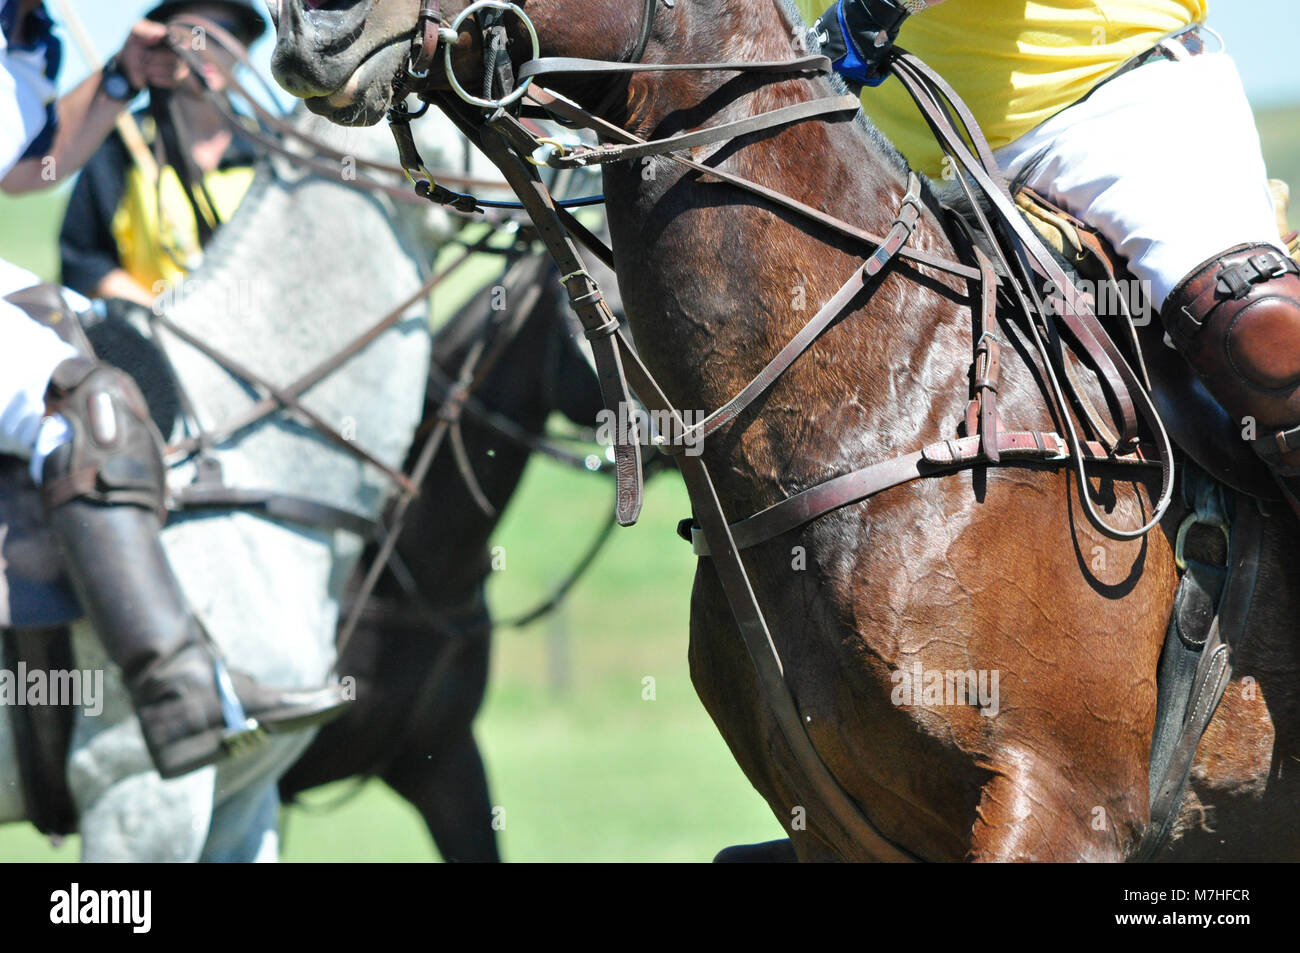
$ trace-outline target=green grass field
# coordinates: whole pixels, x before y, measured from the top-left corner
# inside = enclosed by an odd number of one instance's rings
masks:
[[[705,861],[724,845],[779,837],[782,830],[735,764],[695,696],[686,668],[687,608],[694,559],[672,530],[689,509],[678,478],[668,474],[651,485],[642,523],[617,533],[604,554],[558,614],[525,630],[497,632],[489,694],[476,730],[487,761],[495,804],[504,809],[501,839],[506,860]],[[579,555],[613,500],[608,482],[535,459],[496,539],[505,550],[505,568],[494,575],[489,589],[496,613],[509,615],[545,596]],[[422,861],[435,856],[421,821],[408,806],[376,781],[340,805],[354,789],[348,783],[315,792],[310,805],[285,812],[286,861]],[[0,256],[52,277],[61,195],[0,201]],[[1271,174],[1294,183],[1300,205],[1300,111],[1300,107],[1260,113],[1259,123]],[[56,850],[26,826],[0,828],[0,859],[71,861],[78,855],[75,837]],[[655,700],[643,700],[643,679],[654,678]]]

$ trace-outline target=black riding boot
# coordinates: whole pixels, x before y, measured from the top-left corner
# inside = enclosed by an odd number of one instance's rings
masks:
[[[280,691],[264,688],[240,673],[228,671],[185,600],[160,542],[164,477],[157,436],[140,393],[128,376],[109,366],[78,358],[58,366],[50,386],[50,409],[70,420],[74,441],[58,448],[44,463],[42,490],[50,524],[66,558],[68,571],[85,610],[113,662],[122,669],[153,761],[163,778],[176,777],[218,760],[224,754],[259,740],[263,732],[289,732],[320,724],[340,714],[347,703],[337,686],[308,691]]]

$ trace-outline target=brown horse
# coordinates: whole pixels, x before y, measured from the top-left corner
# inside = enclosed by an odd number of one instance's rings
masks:
[[[835,777],[887,839],[923,860],[1121,860],[1131,857],[1149,823],[1148,764],[1157,698],[1156,670],[1176,584],[1171,515],[1162,533],[1117,543],[1083,517],[1077,487],[1063,466],[988,466],[899,486],[745,551],[745,563],[809,738]],[[778,208],[661,159],[610,165],[604,179],[619,283],[640,352],[675,406],[708,411],[731,399],[863,261],[864,247]],[[927,266],[898,261],[757,401],[705,444],[704,456],[729,519],[737,520],[837,475],[954,435],[968,403],[972,326],[966,283]],[[1248,636],[1236,646],[1234,678],[1202,742],[1182,810],[1161,860],[1297,858],[1300,836],[1294,824],[1300,660],[1294,629],[1300,580],[1290,559],[1297,527],[1289,514],[1274,512],[1266,527],[1266,552]],[[865,858],[870,852],[831,833],[767,704],[710,558],[703,558],[692,595],[690,666],[697,691],[742,768],[790,834],[801,860]],[[275,69],[281,84],[339,122],[377,122],[405,63],[421,0],[280,1]],[[878,233],[886,230],[908,182],[904,162],[864,120],[802,122],[746,136],[691,155]],[[644,138],[657,138],[844,91],[833,78],[646,72],[627,77],[560,77],[547,85]],[[802,22],[787,0],[660,0],[641,63],[784,60],[804,54]],[[638,53],[644,5],[625,0],[519,0],[540,36],[542,55],[628,61]],[[1052,430],[1038,365],[1020,328],[1004,318],[997,329],[1007,343],[998,404],[1009,428]],[[970,672],[998,677],[996,705],[916,703],[896,691],[911,673]],[[1112,524],[1137,527],[1151,516],[1153,486],[1111,469],[1091,485]],[[461,84],[482,86],[479,32],[464,26],[452,59]],[[930,200],[911,246],[950,257],[955,254]],[[509,19],[515,66],[530,54],[527,36]],[[444,0],[445,18],[464,10],[466,0]]]

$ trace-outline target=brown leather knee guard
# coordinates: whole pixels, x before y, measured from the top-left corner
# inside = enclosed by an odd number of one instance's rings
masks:
[[[75,358],[63,362],[55,369],[47,394],[47,411],[61,414],[72,426],[73,436],[69,451],[57,452],[47,459],[42,491],[47,511],[78,497],[97,503],[134,505],[155,511],[161,520],[164,516],[165,472],[161,456],[162,441],[152,421],[145,401],[133,380],[122,371],[87,358]]]
[[[1293,478],[1300,475],[1300,265],[1269,244],[1240,245],[1201,264],[1172,291],[1161,313],[1171,339],[1224,408],[1247,427],[1253,419],[1256,437],[1251,446],[1281,475]]]

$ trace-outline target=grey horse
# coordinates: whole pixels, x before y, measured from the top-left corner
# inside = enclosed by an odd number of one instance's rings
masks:
[[[350,162],[339,162],[339,179],[302,172],[284,160],[265,160],[238,213],[217,233],[200,268],[164,297],[163,314],[178,326],[281,387],[338,351],[419,287],[429,270],[431,254],[456,227],[449,216],[345,188]],[[276,780],[310,742],[312,734],[273,738],[262,748],[168,782],[153,770],[124,687],[91,631],[79,622],[72,631],[77,668],[105,672],[103,712],[76,714],[67,774],[79,817],[84,861],[236,861],[276,859],[278,853]],[[283,522],[245,511],[217,510],[180,514],[164,530],[163,542],[189,600],[231,664],[268,684],[292,687],[320,684],[333,668],[339,597],[362,552],[363,540],[354,533]],[[420,419],[430,349],[426,302],[421,302],[355,357],[303,395],[303,405],[382,462],[397,468],[406,456]],[[395,489],[387,476],[288,414],[279,413],[239,432],[209,451],[230,486],[308,497],[373,520]],[[177,336],[138,317],[111,335],[150,341],[162,349],[205,428],[218,428],[264,396]],[[392,148],[383,132],[343,129],[299,112],[294,122],[350,158],[384,158]],[[0,715],[0,822],[29,817],[19,783],[14,737],[8,718]],[[155,411],[168,401],[168,385],[123,357],[119,362],[138,378]],[[453,140],[443,129],[427,148],[434,165],[461,160]],[[188,486],[197,474],[191,457],[171,466],[172,489]],[[173,443],[190,433],[183,414],[163,426]]]

